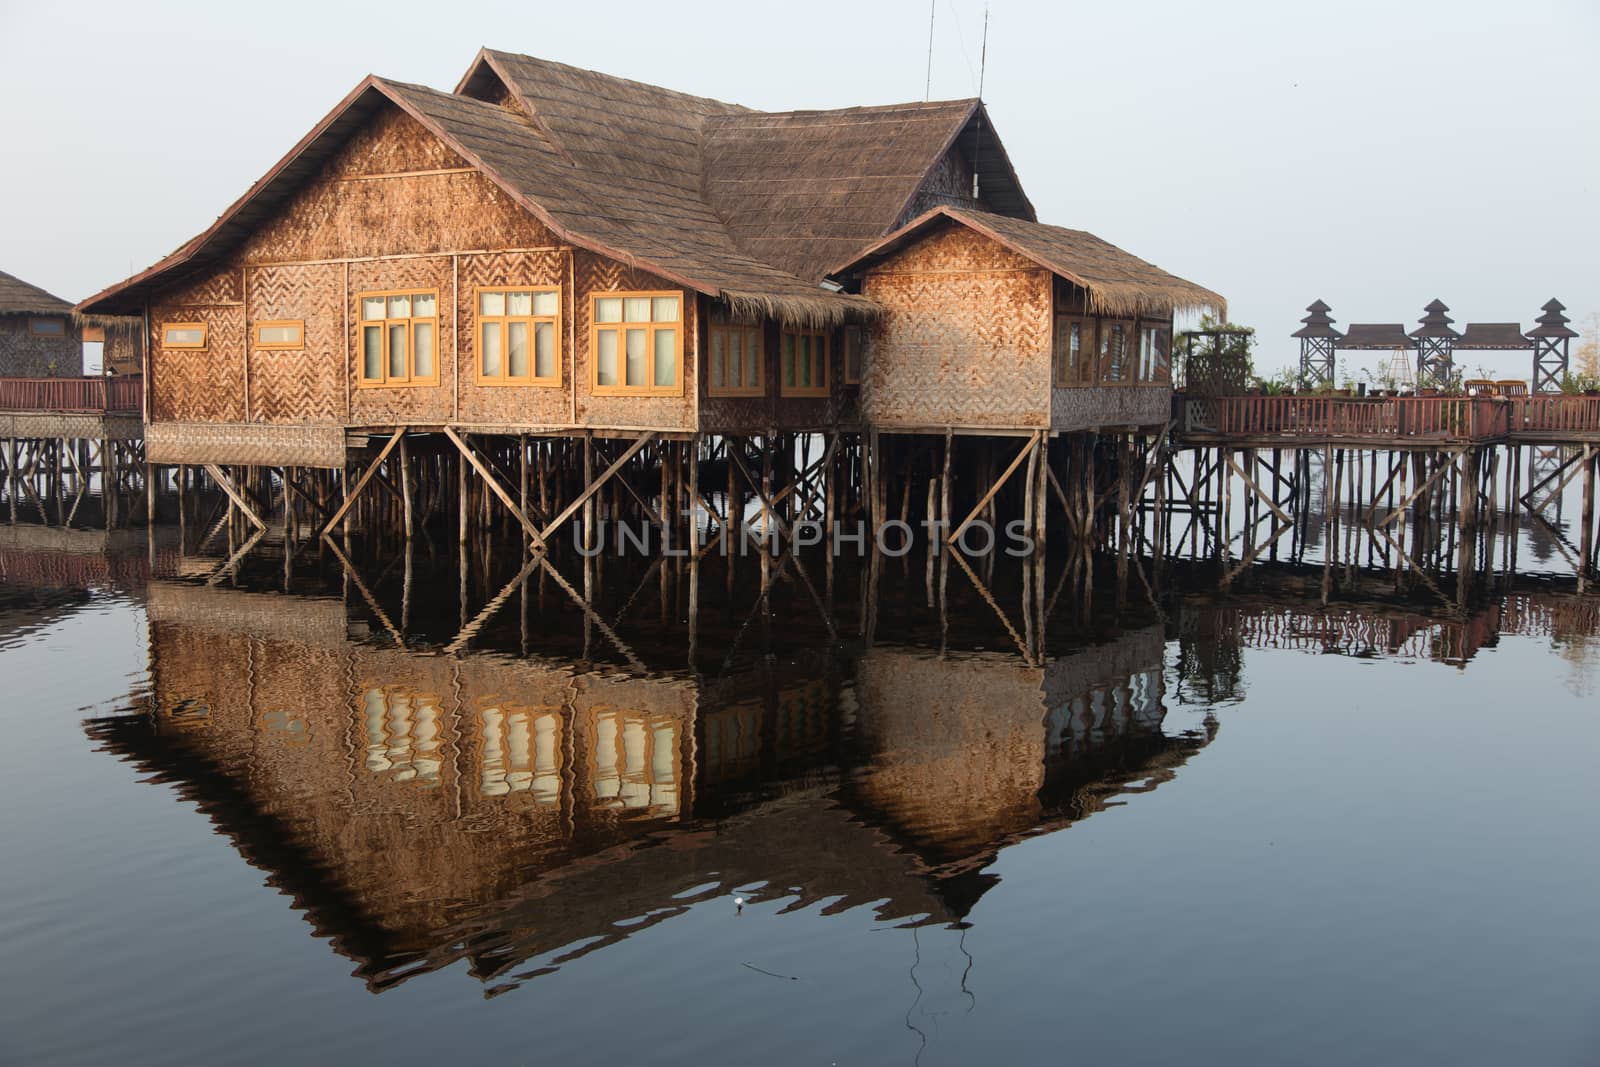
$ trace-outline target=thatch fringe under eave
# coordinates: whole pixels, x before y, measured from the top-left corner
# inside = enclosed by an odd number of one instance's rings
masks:
[[[1220,320],[1227,321],[1227,300],[1216,293],[1199,294],[1189,287],[1178,287],[1168,290],[1142,285],[1111,285],[1103,283],[1085,283],[1077,279],[1070,279],[1087,293],[1089,311],[1109,317],[1168,317],[1182,312],[1211,310]]]
[[[116,315],[93,313],[85,313],[74,310],[71,314],[71,319],[76,325],[114,329],[143,328],[143,320],[141,316],[133,315]]]
[[[851,321],[864,321],[880,316],[883,308],[867,298],[848,294],[831,294],[814,297],[753,292],[737,292],[724,289],[717,300],[726,306],[731,321],[755,324],[771,318],[785,325],[802,328],[830,329]]]

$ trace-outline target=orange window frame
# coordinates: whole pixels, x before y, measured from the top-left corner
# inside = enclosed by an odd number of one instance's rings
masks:
[[[161,324],[161,345],[162,349],[183,350],[205,350],[208,346],[208,328],[205,322],[173,322]],[[200,335],[198,341],[173,341],[168,339],[174,331],[198,331]]]
[[[684,294],[680,291],[608,291],[590,293],[589,358],[589,386],[594,396],[682,396],[684,388],[684,357],[685,347]],[[645,383],[636,385],[627,383],[627,340],[629,332],[644,332]],[[673,362],[673,380],[671,384],[657,384],[658,335],[671,331],[674,335],[671,351]],[[614,333],[615,382],[602,384],[600,380],[600,358],[601,336]],[[621,301],[622,319],[603,322],[599,320],[600,301],[613,299]],[[645,300],[649,302],[651,319],[627,318],[629,300]],[[657,300],[674,302],[676,319],[655,319]]]
[[[305,325],[303,320],[273,320],[256,323],[254,330],[255,348],[262,350],[299,350],[305,348]],[[263,339],[263,332],[269,329],[292,329],[296,330],[296,339],[288,341],[269,341]]]
[[[760,397],[766,395],[764,333],[762,327],[713,322],[709,327],[705,377],[707,396],[738,397]],[[730,364],[729,359],[735,347],[737,341],[738,359]],[[753,366],[755,374],[752,382],[746,371]],[[729,384],[730,377],[738,377],[736,384]],[[729,375],[737,365],[738,375]],[[749,361],[753,352],[754,362]]]
[[[498,285],[477,287],[473,292],[472,309],[476,383],[485,386],[514,386],[552,388],[561,386],[563,354],[561,342],[561,291],[558,285]],[[509,341],[512,324],[523,324],[526,328],[528,351],[527,373],[519,375],[511,374]],[[554,296],[556,310],[549,314],[512,314],[509,310],[509,295],[529,293],[531,308],[537,309],[540,296]],[[552,374],[542,375],[537,374],[538,360],[537,337],[539,325],[549,325],[554,346]],[[501,367],[500,373],[492,374],[485,370],[486,347],[483,342],[486,326],[497,326]],[[483,312],[485,295],[500,295],[503,300],[503,314],[492,314]]]
[[[787,397],[827,397],[830,393],[830,370],[831,346],[827,331],[811,329],[785,329],[782,334],[780,349],[780,395]]]
[[[438,294],[436,289],[403,289],[399,290],[367,291],[355,294],[357,323],[356,350],[357,367],[356,384],[358,388],[430,387],[440,385],[441,350],[438,323]],[[417,326],[431,326],[432,344],[432,362],[430,374],[420,375],[415,372]],[[391,372],[392,330],[403,322],[406,341],[405,373],[399,376]],[[368,377],[366,364],[367,350],[366,339],[368,328],[377,328],[380,341],[380,377]],[[389,306],[391,299],[404,297],[410,301],[408,315],[389,317]],[[367,301],[382,299],[386,317],[379,319],[369,318],[366,313]],[[433,315],[414,315],[415,303],[417,297],[430,298],[433,303]]]

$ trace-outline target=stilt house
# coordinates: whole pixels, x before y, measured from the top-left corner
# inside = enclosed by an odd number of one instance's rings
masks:
[[[980,101],[964,100],[823,111],[763,112],[518,55],[484,50],[451,93],[369,76],[213,225],[156,265],[84,302],[84,312],[144,315],[149,338],[147,457],[151,462],[343,467],[348,445],[375,430],[677,436],[861,428],[863,416],[891,424],[1058,427],[1101,418],[1113,397],[1116,422],[1154,421],[1166,388],[1155,356],[1140,364],[1141,329],[1169,329],[1172,308],[1213,298],[1089,237],[1034,225],[1034,212]],[[988,249],[992,271],[1027,274],[914,310],[898,274],[913,258],[960,244]],[[959,350],[947,372],[921,364],[929,338],[920,321],[946,321]],[[1083,381],[1051,368],[1053,350],[1108,345]],[[1031,388],[986,411],[958,395],[982,387],[994,394],[1025,380]],[[1070,401],[1061,389],[1092,383],[1101,397]],[[843,263],[860,272],[859,284],[827,277]]]
[[[9,274],[0,271],[0,377],[63,377],[81,375],[83,362],[82,333],[72,314],[72,306],[69,302]]]

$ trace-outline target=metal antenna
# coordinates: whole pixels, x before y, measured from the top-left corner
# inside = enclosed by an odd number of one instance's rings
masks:
[[[931,0],[930,5],[929,36],[928,42],[927,69],[925,88],[925,102],[931,100],[931,73],[933,53],[934,27],[937,0]]]
[[[977,202],[980,198],[978,159],[981,142],[982,123],[980,110],[974,135],[972,199]],[[985,6],[981,50],[978,95],[980,109],[983,96],[984,78],[986,71],[987,32],[989,17],[989,10],[987,2]]]
[[[978,95],[979,100],[983,99],[983,91],[986,62],[987,31],[989,19],[989,8],[987,2],[984,9],[984,17],[980,58],[980,65]]]

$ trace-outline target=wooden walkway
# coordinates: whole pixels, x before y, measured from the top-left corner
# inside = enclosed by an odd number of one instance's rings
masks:
[[[1541,395],[1509,398],[1475,397],[1420,397],[1374,398],[1314,396],[1236,396],[1186,400],[1182,405],[1185,417],[1179,436],[1185,445],[1275,448],[1335,444],[1351,447],[1431,448],[1443,445],[1520,443],[1567,444],[1600,443],[1600,396]]]

